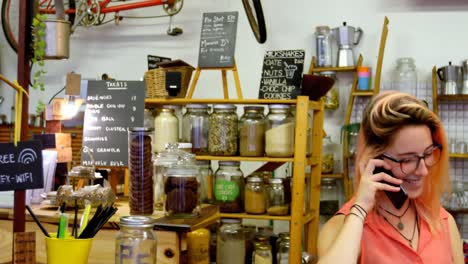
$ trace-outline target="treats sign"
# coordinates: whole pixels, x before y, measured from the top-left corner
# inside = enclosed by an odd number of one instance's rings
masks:
[[[128,162],[128,127],[143,127],[144,100],[145,92],[145,83],[141,81],[88,81],[84,127],[83,132],[83,146],[88,147],[95,160],[94,165],[106,167],[123,166],[127,166]],[[93,164],[90,158],[86,153],[82,153],[82,164],[88,166]]]
[[[27,141],[23,142],[19,142],[17,146],[12,143],[4,143],[0,144],[0,191],[14,190],[35,189],[43,187],[42,150],[41,152],[42,147],[39,141]]]

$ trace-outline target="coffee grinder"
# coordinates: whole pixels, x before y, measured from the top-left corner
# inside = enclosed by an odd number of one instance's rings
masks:
[[[351,26],[347,26],[347,22],[343,22],[343,25],[332,30],[333,35],[337,42],[338,46],[337,66],[340,67],[355,66],[355,63],[353,50],[353,46],[357,45],[360,41],[361,37],[363,33],[362,29],[358,27],[356,28]]]

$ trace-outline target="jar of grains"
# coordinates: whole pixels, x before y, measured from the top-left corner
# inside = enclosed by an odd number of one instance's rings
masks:
[[[245,201],[244,205],[246,213],[253,214],[261,214],[265,213],[266,208],[265,190],[263,182],[263,179],[257,176],[250,176],[247,178],[247,182],[245,186]]]
[[[130,215],[151,215],[153,212],[153,172],[152,159],[151,140],[152,130],[148,128],[140,127],[129,128],[128,137],[128,150],[129,182],[129,199]]]
[[[260,106],[244,106],[244,113],[240,120],[239,125],[239,154],[242,156],[263,156],[264,154],[265,127],[266,123],[265,116],[263,115],[264,107]]]
[[[165,150],[166,144],[171,143],[178,143],[179,127],[179,123],[178,119],[175,114],[174,110],[168,106],[163,106],[159,113],[156,117],[154,121],[154,151],[158,153]]]
[[[289,207],[285,199],[285,191],[282,178],[270,178],[268,187],[267,188],[267,213],[270,215],[285,215],[288,213]]]
[[[166,215],[171,216],[184,218],[185,217],[194,217],[199,215],[200,211],[199,178],[199,173],[197,167],[190,165],[175,165],[167,169],[164,178],[164,191],[166,196],[165,205],[165,211]]]
[[[208,143],[209,121],[208,105],[202,104],[190,104],[186,106],[186,112],[183,116],[182,125],[182,141],[192,143],[192,152],[195,154],[208,154]]]
[[[213,107],[214,112],[210,115],[210,119],[209,125],[210,125],[208,141],[208,148],[209,154],[219,156],[231,156],[237,154],[238,140],[238,117],[236,111],[236,106],[229,104],[220,104]]]
[[[243,173],[240,169],[240,161],[219,161],[219,167],[215,174],[214,194],[215,198],[215,204],[219,205],[221,212],[233,213],[242,212],[243,208],[244,188],[244,177]]]
[[[154,219],[148,216],[122,216],[119,223],[120,229],[116,237],[115,248],[115,263],[121,264],[132,263],[147,263],[156,264],[156,257],[157,247],[156,238],[153,232]]]
[[[267,156],[274,157],[291,157],[294,152],[294,136],[295,128],[293,115],[291,114],[289,105],[281,104],[275,104],[269,106],[269,112],[267,116],[267,127],[265,137],[266,142],[265,145],[265,151]]]
[[[217,233],[217,246],[216,263],[229,264],[235,264],[244,263],[245,258],[246,246],[244,234],[241,224],[241,219],[221,219],[221,225]]]

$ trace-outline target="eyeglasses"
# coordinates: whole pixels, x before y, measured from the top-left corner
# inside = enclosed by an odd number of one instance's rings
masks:
[[[424,159],[425,166],[429,168],[433,166],[438,163],[440,159],[442,146],[435,142],[433,145],[427,148],[424,152],[422,156],[414,155],[410,157],[401,159],[397,159],[384,153],[382,157],[386,158],[392,161],[400,164],[400,167],[403,173],[410,174],[417,170],[419,166],[421,160]]]

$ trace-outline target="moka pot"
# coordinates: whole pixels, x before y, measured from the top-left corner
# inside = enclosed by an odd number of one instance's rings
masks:
[[[462,73],[462,68],[459,66],[455,66],[450,62],[449,61],[449,65],[437,69],[437,74],[439,78],[442,82],[442,94],[447,95],[454,95],[458,94],[461,87]]]
[[[338,27],[333,29],[332,33],[337,42],[338,47],[337,66],[340,67],[355,66],[355,62],[353,50],[353,47],[359,43],[363,33],[362,29],[358,27],[356,28],[351,26],[347,26],[346,22],[343,22],[343,26]]]

